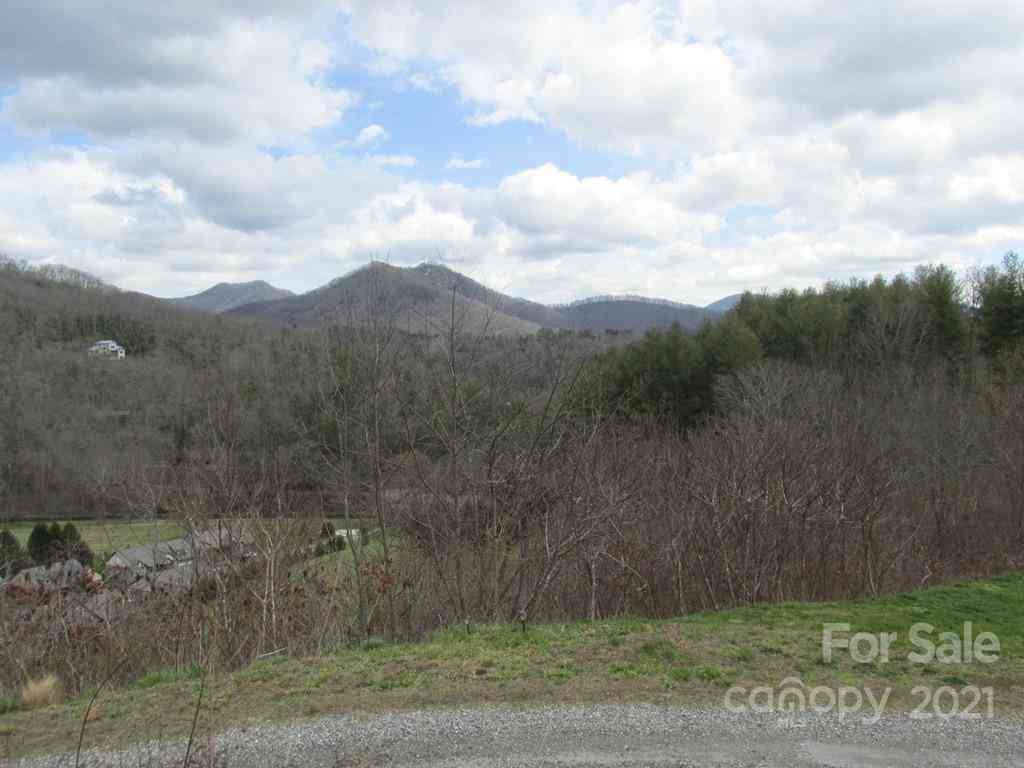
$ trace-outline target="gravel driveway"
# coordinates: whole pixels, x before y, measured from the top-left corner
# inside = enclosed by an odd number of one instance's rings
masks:
[[[748,766],[788,768],[810,766],[841,768],[902,768],[906,766],[937,766],[963,768],[1021,767],[1024,763],[1024,724],[997,720],[911,720],[905,717],[889,717],[874,725],[853,717],[802,715],[793,718],[637,705],[559,706],[540,709],[487,708],[406,712],[369,716],[335,716],[285,725],[269,725],[231,731],[216,738],[212,760],[201,749],[197,765],[230,768],[284,766],[354,768],[377,766],[427,766],[439,768],[485,768],[503,766]],[[124,753],[91,753],[83,756],[83,766],[131,766],[182,765],[182,746],[163,745],[140,746]],[[18,762],[19,768],[74,765],[73,756]]]

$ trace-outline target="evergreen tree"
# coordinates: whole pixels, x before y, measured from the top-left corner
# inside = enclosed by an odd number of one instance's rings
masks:
[[[79,531],[73,523],[69,522],[62,527],[56,523],[52,524],[49,530],[51,535],[50,554],[50,561],[78,560],[83,566],[91,566],[94,556],[92,550],[82,539]],[[55,532],[59,532],[57,536],[53,536]]]
[[[59,522],[55,522],[51,523],[48,530],[50,539],[50,546],[51,550],[50,554],[51,560],[54,555],[53,550],[60,547],[63,542],[63,530]]]
[[[74,524],[68,521],[63,527],[60,538],[62,543],[66,546],[75,546],[81,543],[81,536],[78,530]]]
[[[698,337],[705,349],[707,363],[715,375],[729,373],[762,359],[763,349],[757,336],[743,320],[736,313],[730,313],[716,323],[708,323],[701,331]]]
[[[933,354],[948,358],[957,357],[962,351],[967,338],[966,318],[962,307],[963,299],[963,287],[953,271],[945,265],[921,267],[915,272],[914,288],[924,309],[925,320],[927,324]]]
[[[996,355],[1014,346],[1024,335],[1024,265],[1017,254],[1009,252],[1004,259],[1002,269],[992,266],[982,274],[978,287],[980,303],[979,310],[983,350],[990,355]]]
[[[44,565],[49,562],[50,554],[50,549],[52,544],[51,529],[44,523],[38,523],[33,528],[30,534],[27,544],[27,553],[32,562],[37,565]]]

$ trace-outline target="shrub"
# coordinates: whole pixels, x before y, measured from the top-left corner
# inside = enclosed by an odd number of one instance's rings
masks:
[[[55,521],[49,525],[48,531],[50,538],[50,544],[47,562],[51,563],[68,559],[64,537],[64,530],[59,522]]]
[[[64,689],[62,684],[56,676],[51,674],[39,680],[29,680],[22,690],[21,696],[22,706],[26,709],[33,709],[60,704],[64,699]]]
[[[17,709],[17,702],[14,697],[4,696],[0,696],[0,716],[8,713],[13,712]]]
[[[32,562],[38,565],[44,565],[48,563],[50,555],[50,550],[52,542],[51,531],[45,523],[39,523],[32,528],[27,544],[27,553]]]
[[[48,527],[39,524],[33,531],[33,535],[37,535],[36,529],[40,530],[38,537],[38,548],[43,551],[44,529],[47,543],[45,547],[46,558],[38,557],[34,554],[32,539],[30,536],[29,547],[34,561],[38,564],[46,564],[59,561],[78,560],[83,566],[88,567],[93,566],[94,554],[89,546],[82,541],[81,534],[73,523],[67,523],[62,527],[59,523],[55,522]]]
[[[78,530],[74,524],[70,522],[66,523],[61,531],[60,540],[66,545],[73,545],[81,543],[81,536]]]
[[[94,553],[91,565],[92,570],[99,576],[104,579],[108,577],[107,568],[107,564],[115,553],[111,550],[106,550],[98,553]]]
[[[17,566],[25,557],[25,553],[20,543],[15,535],[6,528],[0,531],[0,578],[6,578],[13,575]]]

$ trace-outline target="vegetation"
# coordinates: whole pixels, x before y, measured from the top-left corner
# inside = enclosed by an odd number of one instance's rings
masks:
[[[985,270],[976,277],[976,288],[978,295],[978,312],[982,334],[982,347],[989,355],[997,355],[1019,349],[1020,341],[1024,334],[1024,265],[1018,255],[1011,253],[1006,256],[1002,268],[992,267]]]
[[[369,712],[429,706],[463,706],[472,704],[628,701],[691,705],[720,705],[729,687],[775,686],[790,675],[800,675],[807,685],[855,686],[876,691],[893,688],[888,704],[892,711],[910,710],[921,700],[910,693],[915,686],[993,686],[995,711],[1002,716],[1024,714],[1024,576],[1017,574],[971,583],[960,583],[877,599],[827,603],[784,603],[660,620],[636,617],[531,626],[491,625],[443,630],[418,643],[351,643],[310,659],[275,655],[235,673],[208,677],[201,727],[203,733],[270,720],[287,720],[332,712]],[[200,679],[196,667],[171,667],[141,678],[128,688],[102,692],[86,732],[86,747],[125,744],[139,737],[182,737],[190,731]],[[999,660],[992,665],[914,664],[907,662],[909,626],[926,621],[938,631],[960,632],[965,616],[975,621],[976,632],[993,631],[1002,643]],[[14,758],[39,751],[74,750],[91,690],[57,708],[8,714],[0,722],[14,730]],[[826,665],[821,654],[822,622],[847,621],[859,632],[898,632],[889,663],[856,664],[843,653]],[[161,712],[159,731],[151,727],[153,712]]]
[[[486,303],[435,283],[452,277],[373,268],[358,274],[358,301],[342,286],[333,305],[317,300],[315,327],[282,327],[191,313],[157,302],[12,267],[0,270],[0,351],[15,366],[0,384],[0,494],[14,514],[114,515],[133,521],[167,520],[191,533],[214,529],[225,520],[242,521],[252,533],[253,556],[208,573],[191,592],[142,600],[112,623],[85,621],[62,600],[0,602],[0,695],[13,696],[28,679],[55,673],[75,696],[105,682],[121,686],[168,669],[201,669],[221,678],[266,656],[317,657],[378,637],[390,649],[443,632],[486,636],[492,623],[543,636],[541,625],[642,615],[644,622],[768,604],[874,597],[969,577],[986,578],[1018,569],[1024,533],[1024,395],[1019,261],[1011,257],[965,284],[940,265],[902,276],[774,295],[745,295],[725,318],[689,334],[679,326],[648,333],[631,344],[612,343],[613,336],[546,330],[515,337],[509,329],[537,326],[532,320],[496,326]],[[110,317],[146,336],[125,361],[88,359],[83,351]],[[376,533],[314,560],[322,522],[337,516]],[[721,660],[701,658],[674,674],[683,682],[733,679]],[[571,681],[585,676],[563,667],[549,673]],[[42,554],[45,529],[29,549]]]
[[[53,543],[53,537],[49,527],[44,523],[39,523],[34,526],[28,540],[27,547],[27,552],[29,556],[34,564],[44,564],[48,562],[50,555],[51,544]],[[58,531],[58,541],[59,539],[59,529]]]
[[[23,709],[29,710],[58,705],[62,703],[64,698],[64,689],[59,679],[52,674],[37,680],[30,679],[22,689],[21,698],[21,705]]]
[[[73,523],[67,523],[62,527],[57,521],[50,524],[40,522],[34,525],[28,536],[24,554],[33,565],[49,565],[55,562],[76,559],[84,565],[91,565],[94,558],[93,551],[85,541]],[[7,542],[8,556],[2,559],[12,564],[22,558],[21,545],[15,535],[5,528],[0,534],[0,540]]]
[[[489,335],[510,335],[534,333],[542,328],[597,333],[642,330],[652,327],[667,327],[675,323],[693,331],[707,319],[718,315],[696,306],[630,296],[600,296],[559,306],[549,306],[498,293],[439,264],[424,263],[416,267],[401,268],[377,262],[335,280],[319,289],[283,300],[251,301],[228,309],[232,315],[315,327],[338,316],[339,312],[362,314],[368,283],[387,283],[396,324],[405,331],[416,333],[440,333],[450,322],[448,309],[452,302],[462,323],[469,327],[486,328]],[[227,292],[224,286],[218,286],[205,293],[215,295],[197,304],[194,299],[206,298],[206,294],[181,300],[212,310],[232,303],[216,297]],[[231,294],[244,293],[244,285],[231,287]]]
[[[921,267],[913,276],[825,285],[822,290],[784,291],[775,295],[746,294],[721,322],[705,325],[696,335],[687,335],[678,327],[667,332],[653,330],[637,343],[611,349],[600,358],[592,376],[589,395],[617,405],[620,412],[669,415],[679,427],[693,427],[715,409],[714,381],[762,360],[774,360],[834,371],[849,380],[888,376],[898,370],[919,371],[945,364],[954,373],[972,364],[983,351],[993,354],[1019,348],[1024,333],[1016,315],[1024,304],[1024,280],[1017,256],[1008,255],[1003,269],[992,268],[977,276],[974,282],[978,305],[965,309],[964,287],[951,270],[943,266]]]
[[[82,543],[98,555],[133,547],[150,545],[155,541],[165,541],[180,538],[186,534],[180,524],[172,520],[163,520],[153,521],[129,519],[120,520],[79,520],[66,524],[73,526],[77,531]],[[0,531],[0,541],[8,540],[5,535],[23,547],[37,523],[27,522],[0,523],[3,527]]]
[[[7,529],[1,529],[0,534],[0,578],[8,578],[23,567],[27,558],[26,552],[17,537]]]

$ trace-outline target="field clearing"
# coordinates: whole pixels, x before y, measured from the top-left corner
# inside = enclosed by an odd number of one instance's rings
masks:
[[[1019,720],[1024,714],[1024,573],[986,580],[953,584],[874,600],[768,605],[666,620],[631,618],[537,626],[481,626],[443,631],[422,643],[388,644],[378,641],[343,648],[320,658],[271,657],[232,674],[207,676],[200,723],[204,734],[263,721],[300,719],[334,712],[352,713],[496,703],[518,705],[617,701],[722,708],[730,687],[780,686],[787,678],[798,677],[806,686],[855,687],[878,692],[891,688],[886,712],[908,712],[920,703],[913,687],[992,687],[994,715]],[[102,692],[86,732],[85,746],[121,746],[134,740],[187,736],[200,686],[201,670],[190,668],[148,675],[126,689]],[[0,716],[0,757],[15,757],[35,752],[74,749],[88,698],[80,698],[62,705]],[[938,644],[941,630],[961,634],[965,620],[973,623],[973,633],[994,632],[1002,646],[993,664],[915,664],[908,660],[910,626],[922,621],[935,626],[931,638]],[[826,622],[848,622],[852,632],[896,632],[888,662],[857,663],[840,650],[829,664],[822,659],[822,625]]]
[[[90,549],[97,554],[154,543],[154,525],[153,521],[131,520],[74,520],[73,523]],[[185,530],[175,522],[167,520],[159,520],[156,524],[156,535],[160,542],[183,537]],[[7,523],[0,522],[0,529],[7,529],[14,533],[22,544],[26,544],[33,527],[40,521],[18,521]],[[62,525],[67,521],[59,520]]]
[[[72,522],[78,530],[83,540],[95,554],[118,551],[127,548],[154,544],[154,525],[153,521],[133,520],[73,520]],[[180,538],[186,535],[186,529],[173,520],[162,519],[157,521],[155,534],[158,541],[166,541]],[[39,521],[16,521],[14,522],[0,522],[0,530],[9,529],[24,546],[33,528]],[[337,528],[358,527],[359,521],[338,518],[330,520]],[[62,525],[68,521],[56,520]],[[51,521],[44,521],[49,525]]]

